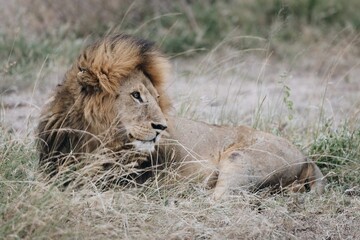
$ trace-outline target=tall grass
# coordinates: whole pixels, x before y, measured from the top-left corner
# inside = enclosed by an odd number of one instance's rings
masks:
[[[329,180],[325,194],[318,196],[307,193],[300,194],[285,192],[274,195],[266,190],[255,193],[240,191],[237,195],[215,202],[211,196],[212,192],[196,181],[185,180],[180,181],[174,177],[177,173],[164,169],[157,177],[141,186],[135,188],[119,186],[103,191],[97,182],[103,175],[90,175],[88,170],[109,159],[102,153],[90,155],[88,169],[69,173],[79,184],[63,189],[58,182],[47,183],[38,175],[37,166],[38,157],[35,148],[34,139],[31,135],[20,139],[3,127],[0,134],[0,238],[5,239],[17,238],[60,239],[78,238],[83,239],[120,239],[198,239],[241,239],[263,238],[290,239],[319,238],[358,238],[357,224],[360,220],[359,183],[359,123],[356,116],[341,125],[321,120],[322,128],[318,131],[317,121],[308,121],[305,130],[300,127],[296,121],[302,113],[298,111],[295,91],[288,74],[279,75],[276,80],[279,91],[274,91],[278,100],[269,105],[269,95],[264,100],[264,92],[260,91],[256,102],[263,102],[256,117],[259,123],[256,127],[274,132],[279,135],[285,135],[307,151],[310,157],[317,162]],[[220,111],[211,111],[199,117],[210,122],[236,124],[245,123],[240,112],[249,103],[243,99],[242,93],[249,91],[242,88],[249,84],[250,88],[266,87],[266,71],[263,76],[252,77],[237,67],[245,59],[231,58],[230,64],[228,55],[222,59],[220,53],[212,53],[202,64],[202,72],[198,73],[198,68],[192,68],[192,72],[185,72],[183,77],[187,87],[196,92],[199,86],[209,92],[213,82],[222,81],[217,86],[224,89],[227,96],[223,96],[220,91],[214,101],[220,101],[212,106]],[[180,102],[179,114],[189,117],[198,112],[211,107],[202,105],[196,95],[190,94]],[[181,110],[184,102],[192,104],[191,111]],[[325,107],[319,99],[317,103],[319,107]],[[280,129],[279,123],[289,125]],[[254,119],[256,113],[247,113]],[[164,174],[167,178],[158,178]],[[263,82],[263,86],[255,82]],[[237,97],[239,102],[233,103]],[[231,119],[235,114],[239,117]],[[326,114],[322,119],[328,119]],[[243,81],[243,87],[239,82]]]
[[[0,238],[5,239],[19,238],[38,239],[67,239],[71,238],[112,239],[126,238],[131,239],[195,239],[199,238],[214,239],[290,238],[292,239],[337,237],[342,238],[359,236],[356,227],[360,217],[357,210],[360,206],[357,197],[349,197],[337,188],[330,189],[321,197],[309,194],[297,194],[285,193],[278,195],[272,195],[265,191],[255,194],[240,192],[235,196],[216,202],[211,199],[211,191],[193,181],[160,181],[155,180],[147,183],[141,187],[110,190],[103,192],[90,183],[79,189],[70,188],[63,190],[52,184],[46,184],[38,179],[36,171],[37,159],[31,139],[17,141],[10,138],[2,139],[0,170]],[[353,176],[358,178],[354,171]]]
[[[195,181],[175,179],[176,173],[165,169],[160,174],[168,177],[154,179],[137,188],[116,187],[103,191],[96,182],[102,175],[90,175],[86,170],[69,173],[78,184],[62,190],[58,182],[45,183],[38,173],[38,159],[34,138],[31,134],[20,137],[5,126],[3,115],[0,115],[0,239],[249,239],[327,239],[358,238],[360,179],[358,173],[360,166],[360,138],[357,100],[343,107],[349,112],[339,124],[325,112],[327,94],[319,101],[312,102],[310,107],[322,112],[321,117],[313,119],[302,108],[297,89],[303,82],[291,82],[291,74],[308,77],[307,71],[314,71],[323,83],[322,88],[327,88],[331,79],[340,84],[357,82],[357,77],[352,72],[359,64],[351,55],[335,54],[337,63],[345,59],[341,68],[329,67],[324,59],[333,57],[333,51],[343,51],[342,36],[351,36],[352,54],[358,54],[358,34],[359,26],[358,1],[285,1],[275,0],[237,1],[148,1],[146,5],[140,1],[38,1],[0,1],[0,40],[0,112],[8,111],[3,104],[8,94],[5,90],[14,85],[19,87],[18,95],[23,88],[33,87],[40,71],[45,85],[53,81],[52,71],[59,66],[68,65],[76,56],[79,50],[88,40],[107,33],[123,31],[155,40],[166,53],[172,56],[188,56],[184,59],[174,58],[174,81],[182,82],[186,91],[172,90],[175,84],[171,83],[167,90],[173,94],[178,115],[215,123],[235,125],[246,124],[287,137],[305,151],[319,165],[329,181],[325,195],[283,193],[274,195],[266,190],[256,193],[243,192],[218,202],[212,200],[211,191]],[[315,64],[312,58],[301,59],[297,54],[303,48],[317,50],[325,49],[326,55],[316,55]],[[291,66],[284,71],[269,59],[275,56],[283,57]],[[277,82],[273,97],[264,92],[271,81]],[[88,158],[107,161],[103,154],[94,154]],[[256,95],[256,100],[246,97],[252,94]],[[198,52],[205,53],[205,57],[197,56]],[[356,85],[344,85],[346,89]],[[95,169],[98,162],[92,163]],[[245,70],[252,69],[255,74]]]
[[[334,186],[340,187],[343,189],[349,189],[353,187],[360,187],[360,179],[358,175],[360,159],[360,129],[358,125],[354,128],[345,123],[337,128],[333,128],[331,124],[325,124],[319,136],[315,139],[314,143],[310,146],[309,152],[318,163],[325,174],[328,174],[328,179],[332,184]]]

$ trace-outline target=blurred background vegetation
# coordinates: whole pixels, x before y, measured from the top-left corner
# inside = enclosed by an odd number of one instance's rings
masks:
[[[166,53],[171,56],[183,55],[187,56],[212,49],[219,44],[225,42],[230,46],[239,49],[262,47],[266,46],[277,56],[281,57],[289,46],[295,44],[306,45],[333,38],[339,34],[346,35],[357,34],[360,28],[360,15],[358,11],[360,7],[360,1],[356,0],[341,1],[335,0],[305,0],[301,1],[281,0],[227,0],[223,1],[207,0],[200,1],[186,0],[171,1],[153,0],[146,1],[112,0],[103,1],[93,0],[65,0],[61,1],[41,0],[14,1],[0,0],[1,7],[0,12],[0,70],[7,73],[14,69],[26,72],[30,62],[42,62],[54,55],[66,62],[77,54],[77,48],[81,47],[85,39],[92,39],[108,33],[119,32],[125,32],[147,38],[157,42]]]

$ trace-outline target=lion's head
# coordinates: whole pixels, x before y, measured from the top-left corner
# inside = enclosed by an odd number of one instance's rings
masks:
[[[89,153],[102,146],[114,152],[129,148],[144,152],[153,151],[167,125],[165,116],[170,106],[168,99],[164,91],[163,87],[169,67],[167,59],[163,57],[152,43],[125,35],[116,35],[107,37],[87,47],[82,53],[66,74],[63,83],[58,86],[53,97],[42,113],[40,122],[38,126],[40,159],[40,166],[44,167],[51,172],[56,172],[58,167],[63,164],[63,159],[71,157],[76,159],[78,154]]]

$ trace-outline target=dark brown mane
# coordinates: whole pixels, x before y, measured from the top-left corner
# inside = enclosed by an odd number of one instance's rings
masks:
[[[78,161],[78,156],[84,153],[90,153],[102,144],[99,133],[104,131],[109,125],[114,117],[110,110],[122,80],[126,78],[135,70],[141,70],[150,80],[160,95],[159,106],[165,114],[170,107],[170,103],[163,89],[169,69],[169,62],[158,50],[153,43],[127,35],[121,34],[106,37],[86,47],[75,62],[67,72],[63,81],[57,88],[51,100],[43,109],[38,127],[38,147],[40,154],[39,167],[50,175],[55,175],[61,165]],[[106,143],[108,148],[115,148],[121,146],[122,138],[118,137],[115,142]]]

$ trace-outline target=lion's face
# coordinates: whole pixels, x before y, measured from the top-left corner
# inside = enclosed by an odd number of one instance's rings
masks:
[[[50,171],[56,171],[69,154],[90,153],[96,150],[105,148],[114,152],[123,153],[130,149],[146,152],[153,151],[167,127],[165,116],[171,106],[170,102],[163,88],[168,75],[170,66],[168,61],[152,43],[129,36],[120,34],[106,37],[86,47],[67,72],[62,83],[58,85],[54,95],[42,112],[38,128],[40,164],[45,167],[49,166]]]
[[[125,80],[121,83],[118,94],[116,97],[114,109],[117,113],[115,124],[122,128],[122,134],[126,135],[126,144],[131,145],[136,149],[140,151],[153,151],[156,143],[158,143],[162,133],[167,127],[166,119],[159,105],[159,98],[161,97],[149,79],[140,71],[135,71]]]

